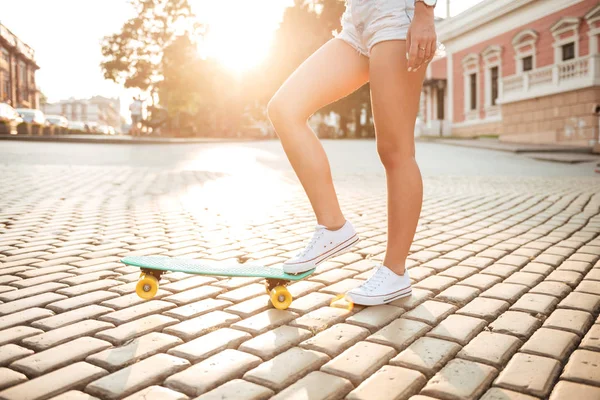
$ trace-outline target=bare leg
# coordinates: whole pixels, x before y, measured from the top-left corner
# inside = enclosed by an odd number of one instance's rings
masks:
[[[323,225],[330,229],[336,229],[344,225],[345,219],[340,208],[333,184],[329,163],[322,145],[307,123],[307,119],[315,112],[324,106],[351,93],[367,82],[369,67],[368,59],[360,54],[348,44],[339,39],[331,39],[303,63],[288,79],[273,97],[268,106],[269,117],[281,141],[288,158],[308,196],[319,224]]]
[[[419,105],[420,94],[426,68],[421,68],[415,72],[407,72],[406,41],[393,40],[379,43],[372,48],[370,62],[370,81],[372,94],[371,98],[376,129],[378,153],[386,171],[388,199],[388,238],[385,258],[383,264],[399,275],[404,275],[405,263],[416,229],[421,210],[423,191],[422,177],[415,159],[414,127]]]

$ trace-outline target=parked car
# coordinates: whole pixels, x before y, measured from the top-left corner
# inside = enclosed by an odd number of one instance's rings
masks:
[[[90,131],[89,127],[86,123],[79,121],[69,121],[68,124],[68,129],[72,131],[80,131],[84,133],[89,133]]]
[[[101,133],[107,135],[115,135],[115,130],[113,127],[106,125],[99,125],[97,129],[99,133]]]
[[[30,134],[37,135],[41,135],[46,124],[46,119],[44,114],[41,110],[33,109],[18,108],[15,110],[19,113],[25,124],[22,124],[18,129],[20,132]]]
[[[5,133],[16,135],[18,131],[17,130],[18,125],[22,123],[23,120],[16,110],[8,104],[4,103],[0,103],[0,133],[7,134]]]
[[[59,115],[47,115],[46,118],[48,124],[57,127],[64,128],[68,128],[69,122],[66,117]]]

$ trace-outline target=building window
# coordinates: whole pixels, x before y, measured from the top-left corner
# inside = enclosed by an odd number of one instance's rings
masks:
[[[2,57],[3,61],[9,64],[10,64],[10,55],[8,51],[6,49],[2,48]]]
[[[10,76],[8,72],[4,71],[3,73],[2,71],[2,100],[5,101],[10,100],[12,97],[11,93]]]
[[[491,68],[491,97],[490,101],[492,106],[496,105],[496,101],[498,97],[498,68],[499,67],[495,66]]]
[[[567,61],[575,58],[575,42],[570,42],[572,43],[568,43],[561,46],[562,52],[562,61]]]
[[[529,71],[533,69],[533,56],[530,55],[523,58],[522,59],[522,71],[525,72]]]
[[[599,53],[600,47],[600,23],[598,23],[600,20],[600,3],[599,3],[587,12],[585,16],[586,23],[589,28],[588,34],[589,38],[589,54],[594,55]]]
[[[575,17],[563,17],[556,22],[550,29],[554,38],[554,59],[555,63],[559,63],[565,61],[577,58],[579,54],[579,31],[580,19]]]
[[[477,108],[477,75],[474,73],[469,75],[470,95],[470,110],[476,110]]]

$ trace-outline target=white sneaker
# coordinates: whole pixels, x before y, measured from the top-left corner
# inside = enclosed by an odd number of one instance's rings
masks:
[[[346,299],[356,304],[369,306],[385,304],[400,298],[410,296],[412,292],[410,279],[408,270],[401,276],[396,274],[385,266],[382,265],[377,267],[375,273],[365,282],[356,288],[349,291],[346,295]]]
[[[315,268],[320,263],[335,256],[345,253],[355,244],[359,241],[358,235],[349,221],[348,221],[339,229],[334,231],[328,230],[325,226],[317,225],[313,236],[308,245],[293,258],[284,262],[283,267],[284,272],[292,274],[296,274],[308,271]]]

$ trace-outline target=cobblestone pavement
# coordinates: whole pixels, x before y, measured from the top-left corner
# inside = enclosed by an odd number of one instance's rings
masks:
[[[363,238],[352,252],[323,263],[311,277],[288,286],[295,299],[288,311],[273,310],[260,279],[207,277],[173,273],[165,274],[156,298],[145,302],[133,292],[140,270],[118,262],[125,255],[161,255],[207,259],[216,262],[256,262],[274,266],[299,249],[312,232],[315,222],[308,203],[297,182],[286,173],[259,164],[238,171],[111,166],[62,166],[58,161],[50,165],[0,165],[0,399],[269,399],[461,399],[512,400],[600,399],[600,180],[592,177],[506,177],[426,176],[423,210],[408,262],[414,282],[414,296],[387,305],[367,308],[331,302],[334,296],[360,284],[383,255],[386,229],[384,181],[382,173],[350,171],[335,174],[342,207]]]

